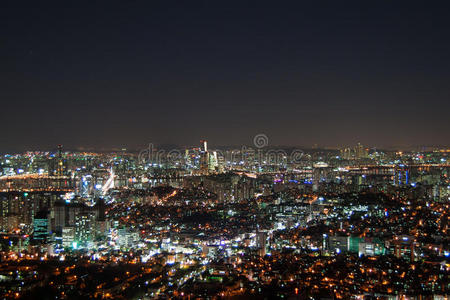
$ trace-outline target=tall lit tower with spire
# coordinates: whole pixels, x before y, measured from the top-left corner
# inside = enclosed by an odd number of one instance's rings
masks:
[[[202,146],[200,150],[200,170],[203,175],[208,174],[209,168],[209,155],[207,147],[207,141],[205,140],[201,140],[200,142]]]

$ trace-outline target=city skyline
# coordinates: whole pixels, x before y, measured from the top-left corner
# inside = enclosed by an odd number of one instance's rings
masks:
[[[301,300],[348,299],[359,300],[426,299],[447,300],[450,294],[450,17],[449,2],[397,1],[206,1],[111,1],[6,1],[0,4],[0,99],[3,125],[0,142],[0,299],[59,299],[63,300],[94,299],[142,300],[161,299],[296,299]]]
[[[163,298],[286,299],[394,299],[407,297],[445,299],[449,291],[449,252],[448,218],[450,195],[450,149],[419,151],[387,151],[368,148],[361,144],[336,150],[313,149],[309,150],[270,148],[270,140],[264,133],[254,136],[252,147],[219,151],[204,140],[189,148],[165,150],[151,146],[138,154],[125,150],[113,152],[73,152],[58,144],[56,152],[39,151],[0,156],[0,293],[4,299],[159,299]]]
[[[130,4],[118,3],[78,5],[30,3],[26,9],[16,3],[2,3],[2,27],[3,45],[0,49],[0,95],[5,113],[3,120],[7,127],[0,145],[3,152],[49,149],[59,143],[70,149],[83,148],[122,148],[139,149],[149,143],[191,145],[203,137],[215,145],[246,145],[251,137],[261,132],[271,137],[271,145],[306,146],[318,145],[329,146],[353,145],[358,142],[379,147],[432,146],[447,146],[450,139],[449,98],[450,43],[446,37],[450,34],[449,5],[424,5],[417,1],[365,3],[356,2],[346,5],[329,1],[321,3],[288,3],[277,5],[262,1],[256,4],[236,2],[218,3],[190,2]]]

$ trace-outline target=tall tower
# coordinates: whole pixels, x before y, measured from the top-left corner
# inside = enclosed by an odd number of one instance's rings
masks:
[[[205,140],[201,140],[200,143],[202,144],[203,148],[201,150],[204,152],[208,152],[207,145],[207,141]]]
[[[58,145],[57,163],[56,173],[57,174],[55,175],[59,177],[64,176],[65,172],[65,168],[64,161],[62,153],[62,145]]]
[[[66,172],[66,163],[63,156],[62,149],[62,145],[58,145],[57,155],[56,156],[54,161],[56,162],[55,174],[56,178],[56,185],[58,188],[62,188],[67,187],[68,181],[67,183]]]
[[[205,175],[208,174],[209,168],[209,155],[207,147],[207,142],[208,141],[204,140],[199,141],[201,142],[202,146],[200,150],[200,169],[201,173]]]
[[[256,246],[258,253],[258,255],[263,256],[265,256],[267,252],[267,232],[260,232],[257,228],[256,237]]]
[[[210,154],[209,155],[209,162],[208,169],[211,171],[215,171],[218,166],[218,160],[217,153],[218,152],[214,151]]]
[[[368,150],[364,148],[364,146],[359,143],[358,143],[356,147],[355,148],[355,154],[357,159],[361,159],[369,157],[368,156]]]

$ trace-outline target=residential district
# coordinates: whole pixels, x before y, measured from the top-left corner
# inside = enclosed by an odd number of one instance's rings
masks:
[[[450,172],[449,149],[430,148],[413,151],[398,151],[369,148],[360,144],[340,149],[267,149],[266,145],[255,142],[255,146],[212,151],[205,140],[197,146],[178,149],[158,149],[152,145],[141,151],[86,152],[65,150],[61,145],[53,151],[1,155],[0,163],[0,299],[274,299],[447,299],[450,290],[449,233]]]

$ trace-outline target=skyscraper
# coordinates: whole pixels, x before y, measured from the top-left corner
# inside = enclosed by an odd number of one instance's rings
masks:
[[[359,143],[358,143],[356,147],[355,148],[355,155],[357,159],[361,159],[366,158],[368,157],[368,153],[367,149],[363,148],[365,147]]]
[[[207,148],[207,142],[206,140],[202,140],[199,142],[203,145],[202,146],[200,150],[200,170],[203,175],[204,175],[208,174],[209,168],[209,154]]]
[[[57,162],[56,172],[56,176],[60,177],[65,175],[65,166],[63,157],[62,152],[62,145],[58,145]]]
[[[39,211],[34,218],[33,230],[33,240],[34,240],[40,243],[45,243],[47,240],[49,232],[49,220],[48,215],[49,215],[47,211]]]

